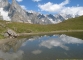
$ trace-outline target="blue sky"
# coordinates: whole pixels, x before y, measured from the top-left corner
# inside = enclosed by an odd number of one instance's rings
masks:
[[[45,14],[53,14],[61,12],[62,13],[66,13],[77,14],[81,14],[82,16],[83,12],[82,9],[83,11],[83,0],[17,0],[17,1],[22,7],[23,8],[26,10],[31,10]],[[11,2],[11,0],[8,1]],[[81,11],[81,12],[80,13],[80,11]],[[71,13],[72,12],[74,13]]]

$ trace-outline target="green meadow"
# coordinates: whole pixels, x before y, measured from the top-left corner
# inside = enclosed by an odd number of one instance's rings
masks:
[[[80,17],[69,19],[62,22],[58,24],[53,24],[45,25],[33,24],[25,23],[11,22],[0,20],[0,39],[3,38],[4,38],[3,35],[5,31],[9,28],[17,32],[18,33],[31,33],[35,32],[33,33],[44,32],[50,32],[55,31],[68,30],[83,30],[83,16],[80,16]]]

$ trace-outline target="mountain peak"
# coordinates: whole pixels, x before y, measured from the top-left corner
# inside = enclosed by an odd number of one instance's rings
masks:
[[[16,0],[12,0],[12,2],[16,2]]]
[[[16,0],[12,0],[12,4],[17,4],[17,1]]]
[[[12,2],[11,6],[15,7],[16,8],[19,6],[20,7],[16,0],[12,0]]]

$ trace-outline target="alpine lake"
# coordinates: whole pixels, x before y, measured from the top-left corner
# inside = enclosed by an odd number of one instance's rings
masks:
[[[6,43],[0,45],[0,60],[83,60],[83,32],[72,32],[74,33],[70,32],[72,33],[68,32],[70,33],[62,33],[52,34],[42,35],[28,36],[16,39]]]

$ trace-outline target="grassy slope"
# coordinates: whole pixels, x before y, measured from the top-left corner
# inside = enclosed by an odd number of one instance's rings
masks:
[[[13,23],[7,24],[7,27],[9,27],[13,29],[16,28],[17,32],[28,32],[28,30],[31,30],[33,32],[47,32],[59,30],[83,30],[83,16],[81,16],[81,17],[68,20],[58,24],[42,25],[34,24],[29,24],[25,23],[27,24],[19,23]]]
[[[83,30],[83,16],[80,17],[71,19],[70,19],[61,23],[60,23],[56,25],[49,25],[55,28],[55,30]]]
[[[35,24],[21,23],[12,22],[12,23],[7,22],[3,21],[0,20],[0,33],[1,33],[5,32],[7,28],[10,28],[14,30],[19,33],[23,33],[26,32],[27,33],[31,31],[34,32],[47,32],[61,30],[83,30],[83,16],[82,16],[80,17],[79,17],[67,20],[61,23],[57,24],[41,25],[37,24]]]

